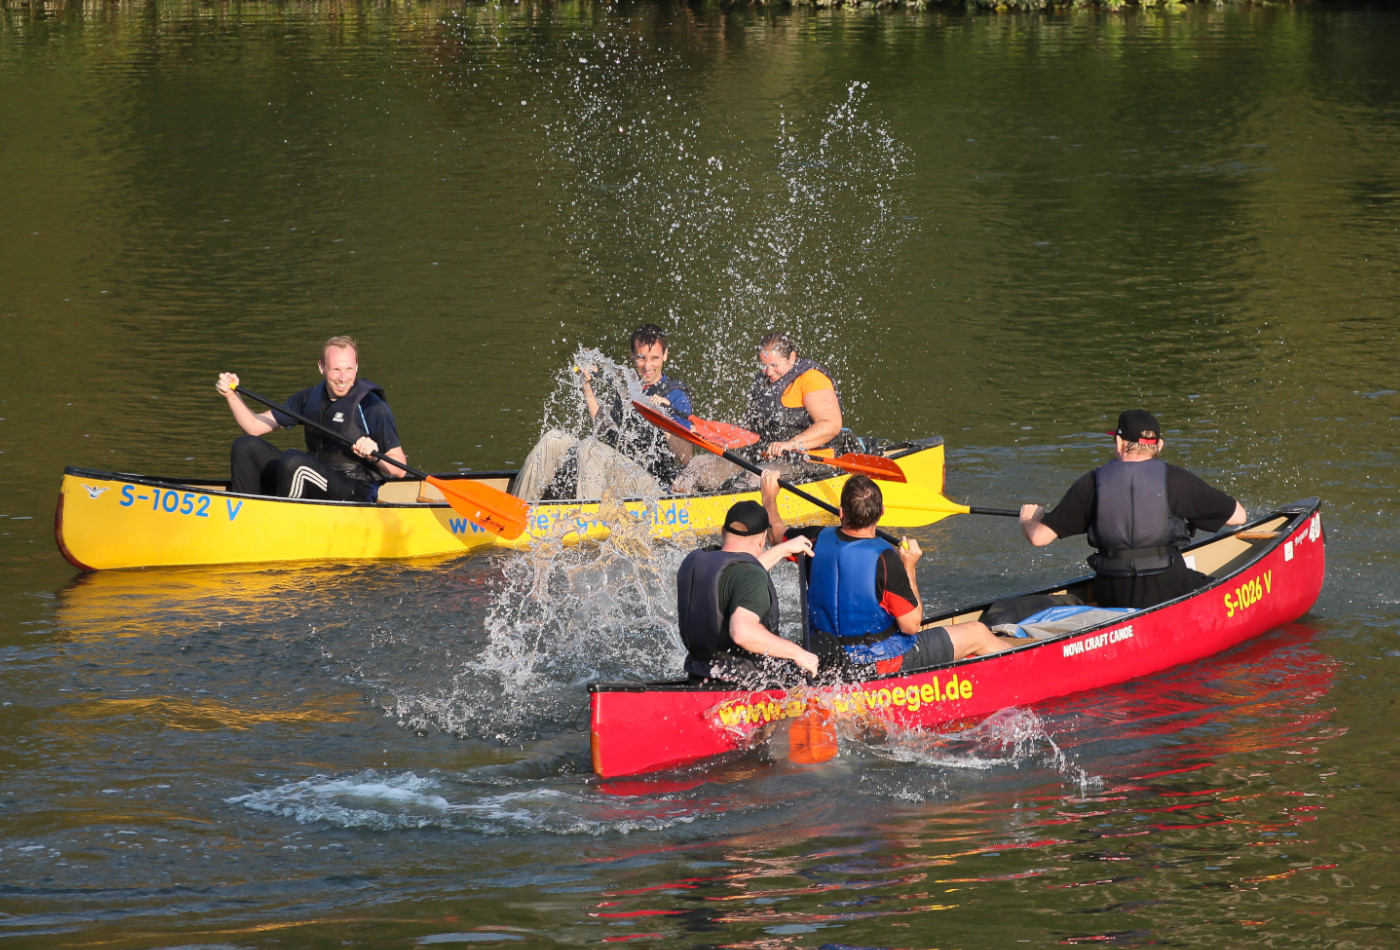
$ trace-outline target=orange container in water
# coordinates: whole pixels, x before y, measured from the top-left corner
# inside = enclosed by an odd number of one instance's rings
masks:
[[[789,761],[801,764],[814,764],[826,762],[834,758],[838,752],[838,746],[836,728],[827,709],[819,704],[809,702],[801,716],[791,722],[789,730]]]

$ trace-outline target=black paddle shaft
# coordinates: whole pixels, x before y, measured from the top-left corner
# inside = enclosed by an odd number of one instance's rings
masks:
[[[349,447],[353,447],[354,441],[341,433],[296,412],[288,409],[240,386],[234,389],[235,392],[246,396],[268,407],[291,417],[307,427],[314,429],[339,441]],[[377,450],[371,454],[374,458],[384,461],[421,479],[429,479],[428,474],[390,457]]]
[[[992,508],[969,506],[968,513],[973,514],[997,516],[1014,517],[1019,517],[1021,513],[1017,510]]]
[[[781,487],[814,505],[840,518],[840,510],[825,502],[798,488],[787,480],[779,478],[779,483]],[[722,453],[723,458],[761,477],[764,469],[725,449]],[[877,536],[898,548],[901,543],[899,539],[882,530],[876,529]]]

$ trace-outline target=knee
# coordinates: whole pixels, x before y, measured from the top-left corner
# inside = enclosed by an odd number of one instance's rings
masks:
[[[315,458],[309,454],[296,449],[286,449],[275,460],[276,469],[280,472],[290,473],[304,463],[315,463]]]
[[[244,454],[263,444],[265,440],[258,436],[245,434],[236,439],[232,444],[231,453],[235,456]]]

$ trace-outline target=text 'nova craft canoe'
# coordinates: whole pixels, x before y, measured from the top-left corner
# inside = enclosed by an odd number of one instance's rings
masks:
[[[1187,550],[1188,563],[1213,579],[1206,587],[1174,600],[1075,631],[1026,642],[1010,650],[911,673],[898,673],[834,687],[740,691],[684,683],[590,684],[591,744],[594,772],[608,779],[688,766],[711,757],[748,749],[817,702],[833,720],[918,729],[980,718],[1005,708],[1115,684],[1208,657],[1302,616],[1319,597],[1325,569],[1325,541],[1317,499],[1289,505],[1235,531],[1204,540]],[[925,619],[926,627],[979,618],[987,604]],[[1034,593],[1070,593],[1090,602],[1090,577]]]
[[[620,517],[630,517],[653,537],[716,533],[724,514],[735,501],[758,497],[758,492],[660,496],[653,500],[624,499],[611,508],[596,500],[543,501],[530,505],[526,532],[511,541],[492,534],[454,511],[436,488],[414,479],[385,482],[378,503],[300,500],[230,493],[227,481],[152,477],[70,467],[63,474],[55,516],[55,537],[64,557],[81,570],[315,560],[343,561],[441,556],[497,546],[523,548],[548,537],[572,544],[584,538],[607,539]],[[904,470],[908,483],[883,482],[888,524],[914,528],[932,523],[952,512],[929,510],[930,501],[941,501],[945,474],[943,439],[935,437],[893,445],[884,453]],[[785,517],[793,523],[834,522],[823,510],[785,492],[780,500]],[[831,477],[803,483],[803,490],[835,507],[848,474],[834,469]],[[505,492],[513,472],[498,472],[469,476],[473,480]]]

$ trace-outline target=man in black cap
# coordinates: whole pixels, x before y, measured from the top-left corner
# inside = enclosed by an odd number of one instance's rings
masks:
[[[800,681],[802,672],[817,674],[818,656],[778,635],[778,598],[768,571],[782,559],[798,553],[811,554],[811,541],[803,536],[768,548],[769,518],[762,505],[744,500],[731,506],[725,518],[721,546],[702,548],[686,556],[677,575],[678,617],[681,638],[688,651],[684,666],[692,681],[721,680],[756,688],[771,682]]]
[[[1087,560],[1096,573],[1093,593],[1099,606],[1145,608],[1190,592],[1205,584],[1209,578],[1188,566],[1179,550],[1198,529],[1213,532],[1226,525],[1241,525],[1247,518],[1244,506],[1191,473],[1157,459],[1163,445],[1160,428],[1154,416],[1141,409],[1122,412],[1115,435],[1116,459],[1079,478],[1049,514],[1040,505],[1023,505],[1019,519],[1025,537],[1035,546],[1044,546],[1061,537],[1084,533],[1095,551]]]

